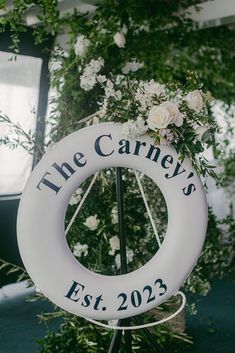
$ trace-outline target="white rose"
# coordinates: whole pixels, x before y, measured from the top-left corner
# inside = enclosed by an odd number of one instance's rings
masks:
[[[197,112],[200,112],[203,108],[203,98],[201,93],[200,90],[195,90],[193,91],[188,93],[184,99],[186,101],[189,108]]]
[[[97,219],[97,215],[93,216],[89,216],[83,224],[87,227],[92,231],[96,230],[97,229],[100,222],[100,221],[101,220]]]
[[[124,34],[120,32],[117,32],[113,37],[115,43],[119,48],[123,48],[125,47],[126,41]]]
[[[113,236],[113,237],[109,239],[109,242],[111,249],[109,252],[109,255],[114,255],[115,251],[120,249],[120,241],[118,237],[117,236]]]
[[[161,106],[164,106],[168,111],[171,116],[171,123],[173,123],[178,127],[182,126],[183,122],[183,116],[181,112],[179,111],[178,107],[175,103],[167,101],[163,103],[162,102]]]
[[[167,108],[161,105],[157,106],[153,106],[149,112],[148,116],[147,123],[150,129],[155,131],[159,129],[165,128],[172,122],[172,118]]]

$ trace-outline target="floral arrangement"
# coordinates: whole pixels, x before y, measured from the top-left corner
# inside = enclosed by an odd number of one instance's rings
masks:
[[[100,109],[96,113],[92,115],[93,123],[100,121],[114,121],[122,123],[123,131],[123,136],[127,138],[134,138],[147,133],[153,138],[155,144],[166,145],[172,144],[176,148],[182,160],[187,154],[191,159],[199,174],[205,176],[206,174],[216,177],[212,167],[202,155],[203,151],[214,144],[214,135],[220,131],[216,121],[208,114],[208,108],[213,99],[210,92],[204,92],[202,83],[198,83],[198,78],[195,73],[189,72],[185,84],[177,82],[165,84],[161,84],[152,79],[147,81],[135,79],[134,74],[144,66],[144,62],[139,62],[135,59],[126,63],[121,69],[121,74],[100,74],[104,69],[105,63],[102,58],[92,59],[87,63],[83,63],[83,59],[85,54],[89,48],[90,41],[83,35],[78,35],[74,49],[75,53],[81,61],[80,72],[80,87],[85,91],[91,91],[98,85],[101,89],[98,101]],[[117,32],[113,38],[115,44],[120,48],[124,48],[126,41],[123,33]]]
[[[46,0],[37,4],[41,10],[40,20],[42,25],[34,28],[35,40],[40,43],[50,34],[54,35],[68,31],[68,48],[56,47],[51,58],[56,61],[56,69],[51,73],[52,85],[58,93],[52,100],[50,142],[55,142],[83,126],[100,122],[113,121],[123,124],[123,137],[129,138],[149,134],[156,144],[173,145],[182,159],[188,155],[200,175],[216,175],[205,157],[204,152],[210,146],[217,156],[217,142],[214,136],[219,130],[213,115],[210,89],[215,98],[229,103],[234,96],[233,56],[230,49],[234,46],[234,31],[224,26],[206,29],[205,35],[195,29],[195,25],[188,20],[181,11],[198,2],[198,0],[174,0],[166,5],[164,1],[134,0],[118,1],[104,0],[91,17],[78,12],[64,15],[57,10],[57,1]],[[120,270],[120,248],[115,186],[115,171],[111,169],[100,174],[79,214],[79,221],[74,223],[67,236],[67,240],[72,252],[83,265],[96,272],[109,275],[118,274]],[[210,210],[206,244],[197,266],[184,285],[184,290],[190,293],[206,295],[210,288],[211,278],[224,276],[229,270],[228,260],[233,252],[234,222],[229,218],[219,222]],[[135,176],[125,169],[124,173],[125,229],[127,235],[127,252],[128,270],[132,271],[148,262],[158,249],[139,191]],[[57,308],[55,312],[41,315],[42,321],[62,317],[62,323],[56,332],[50,332],[40,343],[42,353],[55,353],[80,351],[88,353],[107,352],[112,332],[99,330],[80,319]],[[143,176],[142,182],[161,240],[163,240],[167,222],[167,212],[165,202],[159,191],[147,177]],[[24,10],[37,5],[31,0],[23,4],[21,0],[15,0],[13,10],[7,15],[12,31],[12,37],[15,47],[19,41],[17,31],[24,30]],[[156,341],[164,347],[171,340],[189,341],[189,337],[181,333],[176,334],[168,326],[162,325],[153,330]],[[66,224],[71,219],[91,180],[87,179],[72,196],[66,215]],[[148,352],[153,348],[145,337],[133,332],[133,352]],[[34,136],[21,134],[30,144],[20,146],[34,152]],[[10,141],[6,138],[3,143],[13,148],[19,141]],[[47,143],[41,147],[40,156],[47,147]],[[143,320],[151,321],[147,315]],[[2,121],[7,122],[5,116]]]

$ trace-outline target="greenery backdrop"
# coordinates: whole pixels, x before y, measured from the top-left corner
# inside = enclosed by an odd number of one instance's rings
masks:
[[[135,61],[144,65],[136,70],[131,69],[127,74],[130,79],[141,80],[154,80],[162,84],[185,85],[189,75],[198,78],[192,84],[196,89],[199,82],[204,91],[210,91],[215,99],[223,102],[224,109],[229,113],[235,96],[235,78],[234,65],[235,43],[234,28],[226,26],[201,29],[186,16],[188,6],[197,5],[204,1],[192,0],[134,0],[118,1],[106,0],[101,2],[94,15],[82,14],[77,10],[67,15],[60,15],[56,0],[23,1],[15,0],[13,8],[1,20],[1,30],[10,25],[12,32],[13,49],[17,52],[19,32],[23,32],[26,27],[24,15],[29,7],[36,7],[39,11],[40,24],[34,27],[35,43],[42,43],[49,34],[57,35],[63,33],[68,33],[67,49],[56,46],[51,53],[51,62],[54,63],[51,73],[51,84],[56,93],[50,102],[52,106],[49,122],[50,132],[40,154],[52,144],[68,134],[86,125],[81,119],[97,112],[100,107],[99,103],[104,95],[103,90],[96,84],[89,90],[82,89],[80,78],[87,64],[92,60],[101,57],[105,63],[102,69],[102,75],[116,77],[122,73],[126,63]],[[108,274],[119,274],[119,250],[117,238],[118,230],[115,191],[115,174],[113,169],[101,173],[79,216],[79,220],[74,225],[68,235],[68,242],[75,256],[86,266],[95,271]],[[219,221],[210,208],[207,237],[203,252],[195,269],[186,282],[183,289],[189,294],[207,295],[213,277],[221,277],[233,269],[230,262],[233,252],[235,226],[232,214]],[[100,352],[106,352],[111,338],[111,332],[99,329],[70,314],[55,307],[55,312],[42,315],[41,319],[45,321],[54,317],[62,317],[62,324],[57,332],[50,332],[40,343],[41,353]],[[150,227],[134,176],[128,169],[125,173],[125,216],[129,267],[130,271],[142,265],[150,259],[157,249],[156,242]],[[167,220],[166,207],[163,199],[150,180],[146,176],[143,180],[145,190],[161,237],[163,237]],[[216,162],[226,167],[220,179],[225,187],[231,187],[234,174],[231,164],[234,160],[234,151],[226,151],[222,154],[215,136],[212,144]],[[158,343],[164,346],[168,340],[190,341],[185,333],[176,333],[169,324],[154,328],[153,333]],[[74,211],[90,180],[87,180],[73,197],[67,210],[66,223],[70,220]],[[151,346],[139,332],[133,335],[135,352],[149,352]],[[32,154],[34,142],[34,135],[29,133],[26,147]],[[215,120],[212,101],[208,106],[210,119]],[[2,142],[11,147],[21,143],[15,143],[6,138]],[[234,134],[229,119],[227,136]],[[149,321],[155,313],[145,314],[143,320]],[[121,33],[123,41],[119,42],[114,38],[117,33]],[[92,124],[98,122],[93,116],[87,123]],[[162,310],[168,313],[169,305],[165,305]],[[19,135],[24,133],[16,125]],[[2,121],[7,122],[3,111]],[[189,309],[196,312],[193,304]],[[41,298],[41,293],[35,296]]]

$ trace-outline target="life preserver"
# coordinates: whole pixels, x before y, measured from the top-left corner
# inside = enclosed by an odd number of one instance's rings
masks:
[[[155,146],[151,138],[147,136],[129,140],[123,138],[121,125],[114,123],[103,123],[84,128],[62,139],[52,150],[45,154],[34,170],[20,200],[17,228],[19,249],[26,268],[34,282],[50,300],[60,307],[77,315],[95,319],[109,319],[129,317],[149,310],[175,294],[192,270],[200,254],[204,242],[207,223],[207,205],[202,184],[191,165],[191,161],[187,158],[182,162],[178,158],[176,150],[170,146]],[[87,269],[75,259],[65,239],[64,222],[67,205],[72,194],[85,179],[99,170],[117,166],[131,168],[143,172],[157,184],[164,196],[168,211],[168,224],[165,238],[159,251],[142,268],[124,275],[108,276],[95,273]]]

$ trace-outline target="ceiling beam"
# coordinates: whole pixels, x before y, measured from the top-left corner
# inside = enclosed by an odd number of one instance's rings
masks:
[[[193,7],[188,8],[189,17],[198,23],[201,28],[218,26],[226,24],[230,24],[235,23],[235,0],[213,0],[211,1],[207,1],[199,5],[200,11],[198,11]]]
[[[198,6],[200,10],[198,12],[193,6],[187,9],[188,17],[192,19],[198,23],[200,28],[211,27],[218,26],[226,24],[235,24],[235,0],[210,0],[199,4]],[[77,9],[84,13],[88,12],[90,14],[94,13],[96,8],[95,4],[102,3],[102,0],[58,0],[58,7],[61,14],[72,13],[74,9]],[[26,22],[28,26],[32,26],[36,25],[40,22],[37,17],[38,13],[35,7],[27,9],[26,16]],[[9,10],[13,7],[13,0],[6,0],[7,5],[5,11],[1,10],[0,12],[0,16],[5,14]]]

